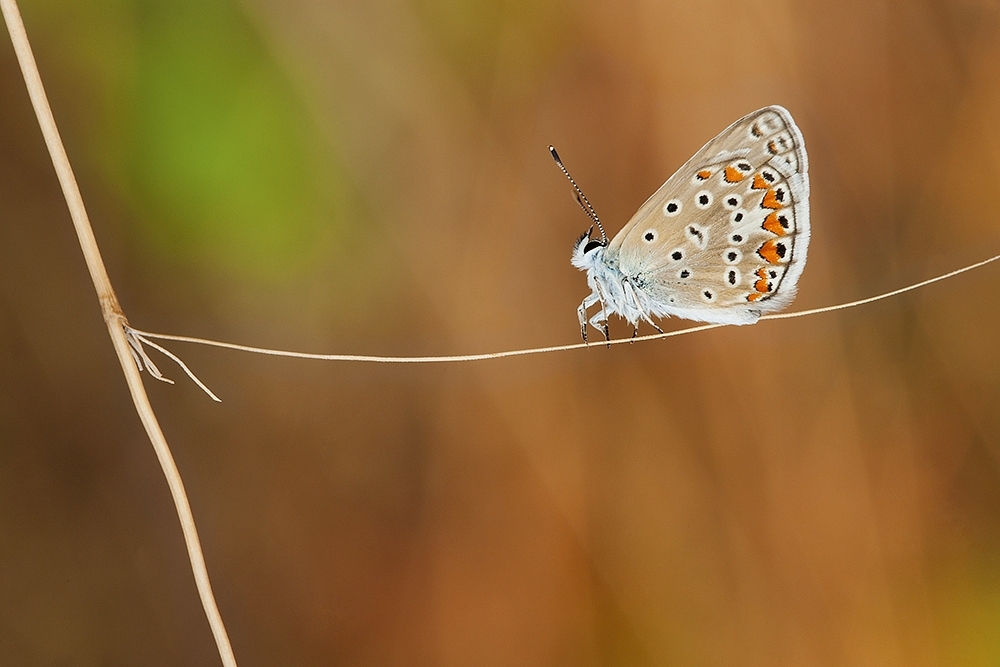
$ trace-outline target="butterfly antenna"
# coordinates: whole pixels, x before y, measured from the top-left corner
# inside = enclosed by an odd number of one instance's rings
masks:
[[[580,188],[565,167],[555,148],[550,145],[549,148],[551,154],[556,163],[570,182],[575,191],[576,199],[578,203],[587,215],[597,225],[602,237],[602,243],[607,246],[608,240],[601,222],[594,209]]]

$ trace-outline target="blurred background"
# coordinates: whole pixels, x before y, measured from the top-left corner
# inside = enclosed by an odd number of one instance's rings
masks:
[[[907,665],[1000,665],[1000,267],[990,267],[909,294],[853,310],[641,344],[468,364],[389,366],[284,360],[183,344],[169,344],[225,402],[213,404],[166,359],[160,366],[176,386],[145,380],[189,493],[221,611],[241,665]],[[397,355],[481,352],[577,342],[576,307],[589,290],[568,255],[587,222],[546,150],[553,142],[613,234],[675,169],[730,122],[766,104],[786,105],[803,130],[811,161],[813,238],[795,309],[835,304],[896,288],[1000,253],[1000,2],[989,0],[743,2],[370,0],[22,0],[25,24],[114,285],[134,327],[303,351]],[[219,665],[166,484],[133,409],[6,33],[0,61],[0,665]]]

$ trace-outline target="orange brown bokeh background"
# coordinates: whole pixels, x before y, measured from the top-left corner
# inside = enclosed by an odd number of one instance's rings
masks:
[[[989,267],[926,289],[854,310],[643,344],[469,364],[388,367],[285,360],[178,344],[170,346],[224,399],[214,405],[164,360],[175,386],[146,382],[190,495],[221,610],[241,665],[992,665],[1000,663],[1000,268]],[[994,0],[762,3],[712,2],[411,2],[24,0],[21,12],[113,281],[134,327],[296,350],[382,354],[453,354],[575,342],[585,278],[568,264],[571,244],[588,225],[545,148],[554,143],[613,233],[692,152],[739,116],[770,103],[789,107],[803,131],[811,160],[813,240],[795,308],[826,306],[892,289],[1000,253],[1000,5]],[[132,409],[7,37],[0,54],[0,663],[13,665],[218,665],[163,477]]]

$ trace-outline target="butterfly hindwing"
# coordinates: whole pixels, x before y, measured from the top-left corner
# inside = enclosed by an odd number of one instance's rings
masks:
[[[749,323],[764,313],[780,309],[793,299],[796,283],[805,263],[809,237],[808,164],[802,136],[786,109],[774,106],[761,109],[737,121],[708,143],[655,192],[610,243],[604,260],[643,289],[659,307],[651,314],[675,315],[710,322]]]

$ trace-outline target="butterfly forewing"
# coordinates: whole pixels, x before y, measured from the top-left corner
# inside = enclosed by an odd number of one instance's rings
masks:
[[[661,305],[664,313],[709,321],[743,323],[756,320],[761,313],[781,309],[794,297],[795,285],[805,263],[809,232],[807,159],[802,136],[787,110],[774,105],[755,112],[736,122],[707,144],[654,194],[610,243],[606,258]]]

